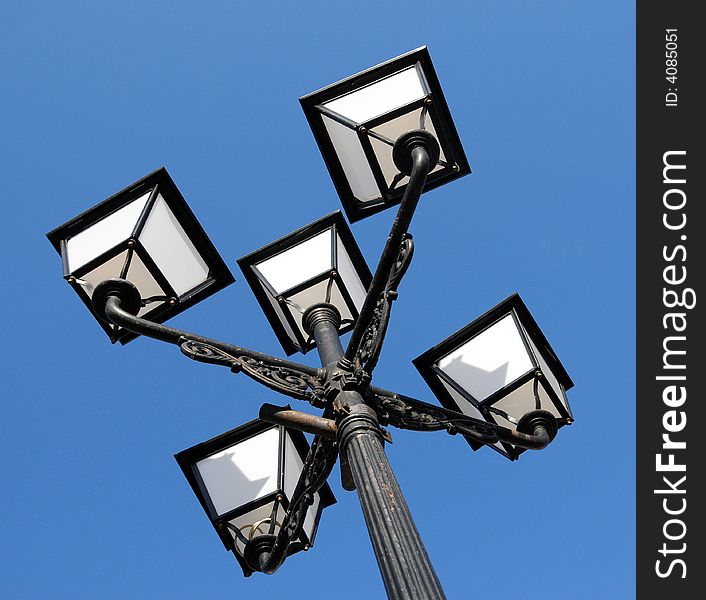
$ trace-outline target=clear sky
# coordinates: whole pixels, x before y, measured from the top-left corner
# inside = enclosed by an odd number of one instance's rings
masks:
[[[226,369],[187,361],[176,348],[146,338],[114,348],[61,277],[61,262],[44,233],[164,164],[236,277],[236,283],[171,321],[174,325],[281,356],[281,349],[234,260],[341,206],[297,99],[302,95],[426,43],[474,173],[423,196],[411,227],[416,242],[414,261],[402,285],[375,383],[435,403],[410,361],[512,293],[520,293],[576,383],[569,395],[576,419],[545,451],[526,454],[514,464],[486,448],[474,454],[463,440],[440,433],[395,432],[389,456],[449,598],[628,598],[634,596],[634,100],[634,3],[601,1],[317,2],[41,2],[25,0],[0,7],[0,168],[2,172],[3,324],[0,598],[383,598],[384,594],[355,493],[343,492],[335,470],[331,484],[339,502],[323,515],[314,549],[290,558],[273,577],[256,574],[246,580],[215,534],[171,455],[255,417],[261,403],[287,400]],[[375,266],[394,214],[389,210],[351,226],[371,269]],[[315,353],[300,359],[318,367]]]

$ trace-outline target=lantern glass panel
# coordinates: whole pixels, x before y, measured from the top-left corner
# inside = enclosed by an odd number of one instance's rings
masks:
[[[105,217],[68,239],[66,245],[69,270],[73,272],[89,262],[113,248],[130,237],[151,193],[150,190],[140,197]]]
[[[487,420],[478,409],[470,401],[464,397],[446,382],[439,378],[440,383],[455,403],[457,409],[464,414],[473,418],[486,421]],[[501,442],[496,442],[493,446],[498,450],[502,452],[505,452]]]
[[[513,317],[510,313],[467,342],[438,361],[438,367],[480,402],[529,371],[534,367]]]
[[[332,231],[329,229],[264,261],[256,264],[257,268],[272,287],[277,294],[281,294],[294,287],[320,274],[332,270],[332,260],[331,241]]]
[[[222,515],[243,505],[274,492],[278,489],[279,459],[279,428],[272,428],[256,436],[249,438],[226,449],[209,456],[197,462],[196,466],[206,487],[217,514]]]
[[[427,93],[419,72],[415,64],[399,72],[358,89],[324,104],[325,107],[357,123],[362,123],[381,115],[425,97]]]
[[[304,521],[303,530],[308,542],[312,544],[316,532],[317,516],[319,513],[319,509],[321,502],[321,496],[317,493],[314,497],[314,501],[308,511]]]
[[[537,407],[534,391],[535,380],[532,379],[501,398],[490,407],[490,411],[498,424],[511,429],[516,429],[517,423],[524,415],[537,409],[547,411],[554,415],[558,419],[563,417],[551,399],[543,385],[539,384],[537,387],[537,394],[541,403]],[[504,413],[513,419],[512,421],[507,419],[502,413]]]
[[[125,277],[136,286],[142,298],[159,297],[164,297],[168,296],[168,291],[163,289],[137,254],[133,253]],[[80,277],[76,282],[87,295],[89,299],[92,297],[94,288],[101,282],[107,279],[115,277],[116,273],[120,273],[127,260],[128,250],[126,250],[111,259],[99,265],[94,269]],[[164,300],[142,306],[137,316],[141,316],[158,306],[164,304]]]
[[[532,337],[528,335],[524,327],[521,324],[527,340],[539,364],[541,370],[547,382],[553,391],[555,396],[562,404],[568,415],[571,415],[571,413],[563,387],[559,382],[553,369],[550,368],[546,361],[544,356],[535,343]]]
[[[366,287],[361,279],[360,271],[356,268],[340,235],[338,232],[336,238],[337,250],[336,254],[337,262],[337,269],[346,289],[350,295],[357,310],[360,311],[364,302],[367,292]]]
[[[292,498],[298,480],[303,468],[304,463],[290,436],[286,434],[285,438],[284,457],[284,491],[287,498]]]
[[[270,322],[282,327],[288,339],[296,343],[298,339],[297,334],[290,323],[288,316],[291,312],[291,307],[278,301],[277,297],[271,294],[264,282],[257,280],[256,284],[262,291],[256,294],[259,298],[266,299],[270,306],[272,313],[267,312],[268,316],[274,313],[276,321],[270,318]]]
[[[323,122],[332,142],[345,175],[354,196],[361,201],[370,201],[380,197],[380,190],[360,141],[358,134],[355,130],[332,119],[326,115],[322,115]]]
[[[179,297],[204,283],[209,275],[209,269],[205,262],[166,203],[162,195],[158,194],[154,205],[151,209],[149,215],[139,238],[146,251],[169,282]]]

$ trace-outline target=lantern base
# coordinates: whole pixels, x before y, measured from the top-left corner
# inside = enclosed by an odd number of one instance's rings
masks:
[[[407,175],[411,174],[413,164],[412,155],[412,150],[417,147],[423,147],[426,151],[429,158],[429,172],[431,172],[436,166],[440,157],[440,146],[433,134],[426,130],[418,129],[406,132],[399,137],[395,143],[392,150],[393,162],[400,172]]]
[[[274,547],[277,536],[273,534],[265,534],[255,537],[247,543],[244,549],[243,556],[248,566],[254,571],[262,572],[262,565],[270,555]],[[262,558],[266,559],[261,561]]]
[[[517,428],[518,432],[530,435],[537,435],[536,429],[540,427],[545,430],[550,441],[552,441],[556,435],[558,429],[555,417],[550,412],[543,410],[536,410],[528,413],[523,416],[518,423]]]
[[[316,325],[321,322],[330,322],[337,331],[340,326],[341,318],[340,313],[334,305],[325,302],[315,304],[308,307],[304,312],[302,318],[302,322],[305,332],[310,335],[314,335],[316,329]]]
[[[91,297],[94,312],[98,318],[104,321],[108,321],[105,315],[105,308],[108,298],[114,296],[120,299],[120,308],[133,315],[137,315],[142,305],[141,295],[136,286],[126,279],[112,278],[100,282],[95,288]]]

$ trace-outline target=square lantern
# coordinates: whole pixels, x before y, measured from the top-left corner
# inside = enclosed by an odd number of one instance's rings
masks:
[[[479,318],[414,360],[414,364],[444,407],[515,430],[523,416],[535,410],[547,411],[555,417],[558,427],[572,423],[573,419],[565,392],[573,386],[572,381],[520,297],[514,294]],[[516,459],[523,450],[510,444],[499,442],[492,447],[510,459]],[[475,451],[479,445],[469,442]]]
[[[315,92],[299,99],[350,222],[354,222],[400,203],[409,178],[398,171],[392,159],[392,147],[401,134],[414,129],[424,129],[435,135],[441,150],[439,162],[428,176],[424,190],[429,190],[469,173],[470,168],[426,47],[422,47]]]
[[[336,306],[341,316],[340,335],[352,330],[372,280],[372,275],[340,211],[336,211],[238,260],[239,265],[286,353],[290,355],[298,351],[305,353],[316,345],[303,329],[302,317],[307,308],[315,304],[326,302]]]
[[[160,323],[168,319],[233,282],[233,277],[165,169],[161,168],[47,234],[50,241],[61,256],[64,276],[93,314],[91,299],[94,289],[101,281],[112,278],[127,279],[137,287],[143,304],[137,316]],[[124,343],[135,338],[136,334],[97,319],[112,341]]]
[[[232,551],[247,577],[255,570],[247,561],[245,550],[247,543],[262,535],[277,535],[301,473],[310,446],[303,433],[256,419],[228,432],[176,454],[176,459],[203,508],[227,550]],[[290,544],[288,555],[312,547],[322,510],[336,502],[327,483],[314,495],[313,504],[309,507],[300,536]]]

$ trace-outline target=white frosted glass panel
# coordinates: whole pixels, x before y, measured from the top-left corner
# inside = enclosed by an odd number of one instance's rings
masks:
[[[277,490],[278,459],[279,449],[279,428],[274,428],[199,461],[196,466],[203,480],[216,511],[220,515]]]
[[[542,354],[531,337],[526,334],[526,329],[521,325],[531,347],[539,363],[540,368],[544,376],[558,398],[565,404],[566,399],[557,378],[547,364]]]
[[[527,372],[534,369],[512,315],[507,315],[456,350],[438,361],[439,368],[477,399],[481,401]]]
[[[300,475],[303,469],[303,462],[290,436],[287,432],[285,435],[285,441],[284,492],[288,499],[291,499]]]
[[[93,259],[129,238],[149,197],[150,191],[116,211],[67,240],[67,253],[70,272],[73,272]]]
[[[288,336],[295,345],[299,343],[289,323],[286,318],[283,310],[280,304],[270,293],[264,285],[260,283],[264,291],[264,293],[272,306],[278,318],[282,324]]]
[[[180,297],[205,281],[208,277],[208,267],[188,237],[160,194],[151,210],[142,232],[139,237],[146,250]]]
[[[492,414],[498,424],[511,429],[516,429],[516,424],[501,416],[493,411],[493,407],[497,408],[506,413],[518,421],[526,414],[537,409],[533,390],[534,382],[529,381],[514,391],[493,404],[490,408]],[[538,393],[540,400],[540,409],[549,412],[558,418],[561,416],[543,386],[539,384],[538,389]]]
[[[366,297],[366,289],[363,285],[341,239],[337,235],[337,254],[338,272],[342,279],[345,287],[359,312]]]
[[[361,201],[371,201],[381,197],[380,191],[360,142],[358,135],[355,131],[322,114],[323,121],[354,196]]]
[[[376,117],[425,97],[425,91],[416,68],[412,66],[390,76],[331,101],[324,104],[325,107],[358,123],[362,123]]]
[[[314,304],[326,301],[326,293],[329,280],[325,280],[301,292],[290,297],[289,300],[295,303],[303,310]],[[348,320],[352,320],[352,315],[336,283],[334,283],[331,288],[330,302],[338,309],[341,316],[342,324],[342,328],[346,323],[342,322]],[[302,318],[303,314],[293,306],[287,305],[304,339],[308,339],[308,334],[305,333],[302,324]]]
[[[154,296],[164,296],[165,293],[151,274],[137,254],[134,252],[125,278],[135,285],[143,299]],[[100,265],[77,280],[77,281],[91,298],[94,289],[99,283],[107,279],[119,277],[127,256],[127,250],[108,261]],[[153,302],[141,308],[137,316],[141,316],[164,302]]]
[[[228,521],[242,532],[245,538],[249,540],[259,535],[266,534],[269,532],[274,502],[269,502],[263,506],[253,510],[243,515]],[[275,528],[273,534],[277,534],[284,518],[285,512],[280,504],[275,515]],[[228,529],[235,542],[236,550],[242,557],[244,550],[244,543],[237,538],[234,532]]]
[[[422,108],[375,127],[371,130],[380,134],[393,141],[403,134],[411,130],[419,128],[419,122]],[[392,146],[369,135],[372,146],[385,179],[389,187],[399,172],[393,161],[392,154]],[[425,129],[439,139],[429,114],[428,113],[425,120]],[[396,188],[403,187],[410,179],[405,175],[396,186]],[[437,164],[431,172],[435,172],[443,168],[442,164]],[[440,161],[447,161],[442,149],[440,156]]]
[[[314,496],[314,502],[308,509],[304,522],[303,531],[311,545],[313,542],[313,532],[316,522],[316,515],[319,509],[320,501],[320,494],[316,493]]]
[[[457,392],[439,377],[439,380],[443,386],[452,398],[459,408],[460,412],[468,416],[479,419],[484,422],[488,422],[486,420],[477,408]],[[499,441],[493,445],[505,453],[505,449]]]
[[[328,229],[321,233],[256,265],[256,267],[278,294],[282,293],[310,279],[315,276],[332,270],[332,230]]]
[[[456,404],[461,412],[466,415],[484,421],[486,421],[481,413],[473,404],[469,402],[446,382],[439,377],[439,381]]]

